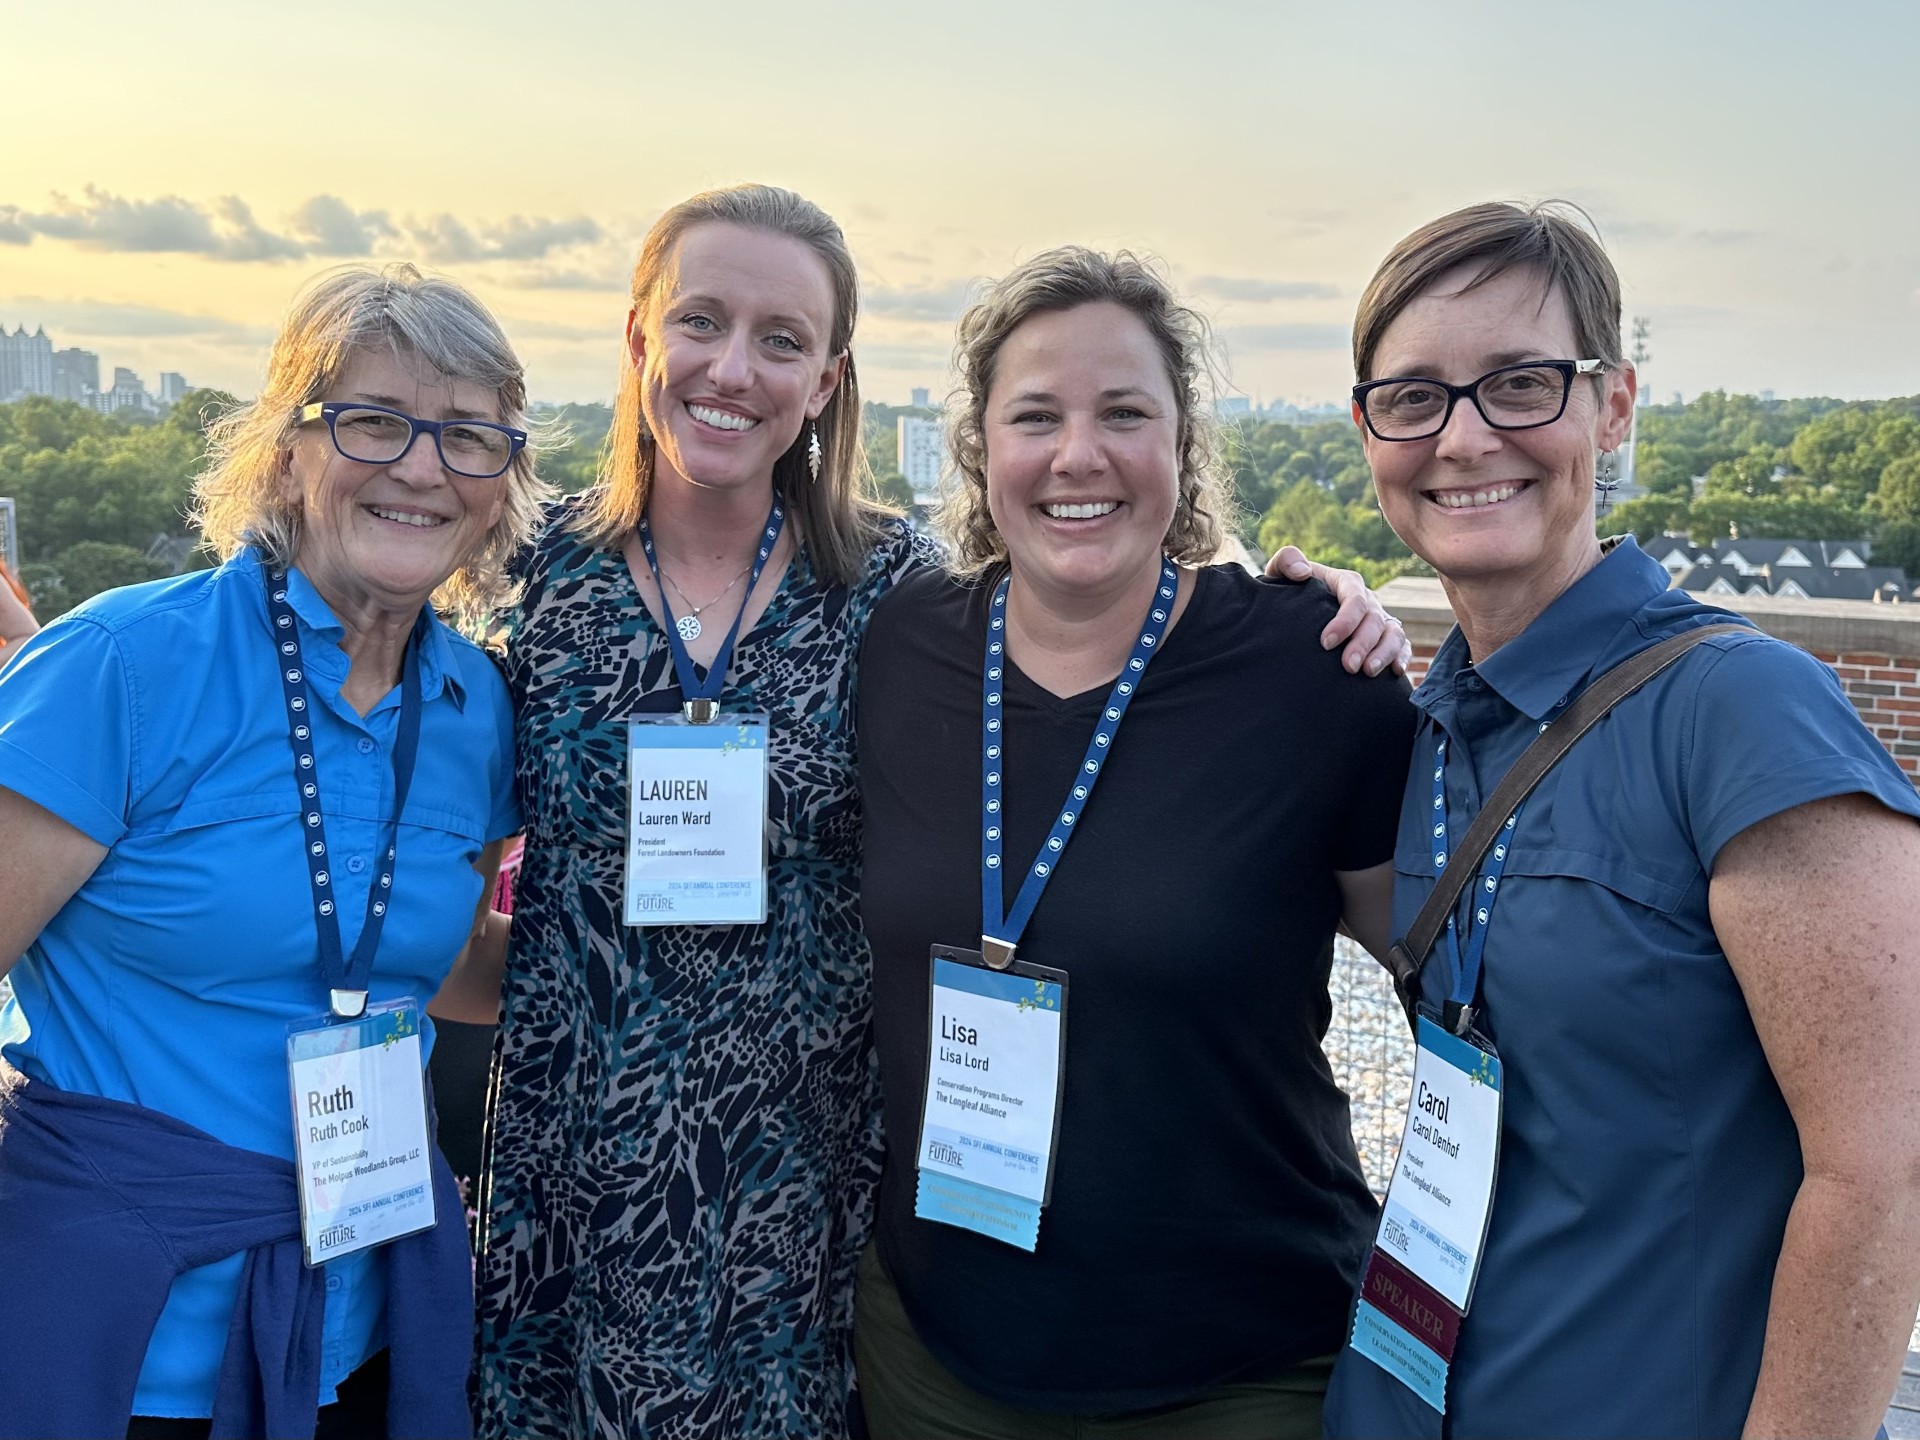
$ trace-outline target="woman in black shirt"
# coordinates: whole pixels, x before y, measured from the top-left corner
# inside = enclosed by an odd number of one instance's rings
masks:
[[[1319,1434],[1319,1396],[1376,1216],[1351,1141],[1346,1104],[1320,1048],[1335,924],[1383,952],[1392,847],[1412,720],[1401,681],[1350,676],[1316,638],[1334,606],[1321,586],[1273,585],[1209,561],[1224,539],[1202,386],[1205,325],[1138,259],[1069,248],[1043,254],[1001,281],[960,325],[962,392],[948,413],[961,480],[947,516],[955,573],[912,576],[875,610],[861,658],[858,736],[866,813],[863,912],[871,944],[889,1149],[876,1242],[863,1264],[855,1337],[861,1389],[875,1435],[1035,1435],[1082,1429]],[[1060,1011],[1058,1048],[1010,1055],[1001,1047],[1037,1008]]]

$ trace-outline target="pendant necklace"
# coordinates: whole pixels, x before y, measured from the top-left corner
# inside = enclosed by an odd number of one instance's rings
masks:
[[[676,627],[683,639],[688,642],[696,641],[704,630],[698,617],[700,613],[728,595],[753,568],[751,563],[730,581],[723,590],[704,603],[696,605],[686,591],[662,568],[660,574],[675,590],[689,606],[689,610],[676,619]]]

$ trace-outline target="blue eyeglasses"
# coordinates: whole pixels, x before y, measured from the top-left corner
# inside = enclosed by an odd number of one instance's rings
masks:
[[[468,478],[492,479],[505,472],[528,442],[528,433],[521,429],[478,420],[429,421],[386,407],[358,403],[312,402],[295,412],[299,424],[325,420],[336,451],[349,460],[382,465],[396,462],[408,452],[418,434],[432,434],[441,464],[449,471]]]

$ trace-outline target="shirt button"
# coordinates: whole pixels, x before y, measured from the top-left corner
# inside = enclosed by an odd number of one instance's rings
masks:
[[[331,1293],[338,1293],[342,1287],[342,1279],[336,1275],[329,1274],[326,1278],[326,1292]]]
[[[359,751],[363,755],[371,754],[375,749],[375,742],[370,738],[363,737],[357,742]]]
[[[350,856],[347,862],[347,867],[350,873],[359,874],[365,869],[366,862],[363,856]]]

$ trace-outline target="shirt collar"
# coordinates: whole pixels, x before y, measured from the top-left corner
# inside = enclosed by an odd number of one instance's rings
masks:
[[[1630,536],[1609,543],[1599,563],[1560,595],[1516,637],[1475,667],[1476,673],[1509,704],[1535,721],[1545,719],[1580,689],[1595,667],[1617,649],[1621,629],[1645,603],[1668,588],[1670,578],[1664,568],[1641,550]],[[1455,676],[1471,662],[1464,637],[1456,625],[1443,644],[1413,700],[1429,711],[1443,692],[1450,694]]]
[[[338,684],[345,681],[349,661],[338,645],[346,630],[306,575],[297,568],[288,569],[287,600],[301,628],[307,670]],[[446,626],[428,606],[428,620],[420,653],[422,701],[433,702],[445,690],[457,708],[464,709],[466,692],[453,661],[451,641]],[[260,568],[258,553],[248,549],[238,558],[242,567],[257,574]]]

